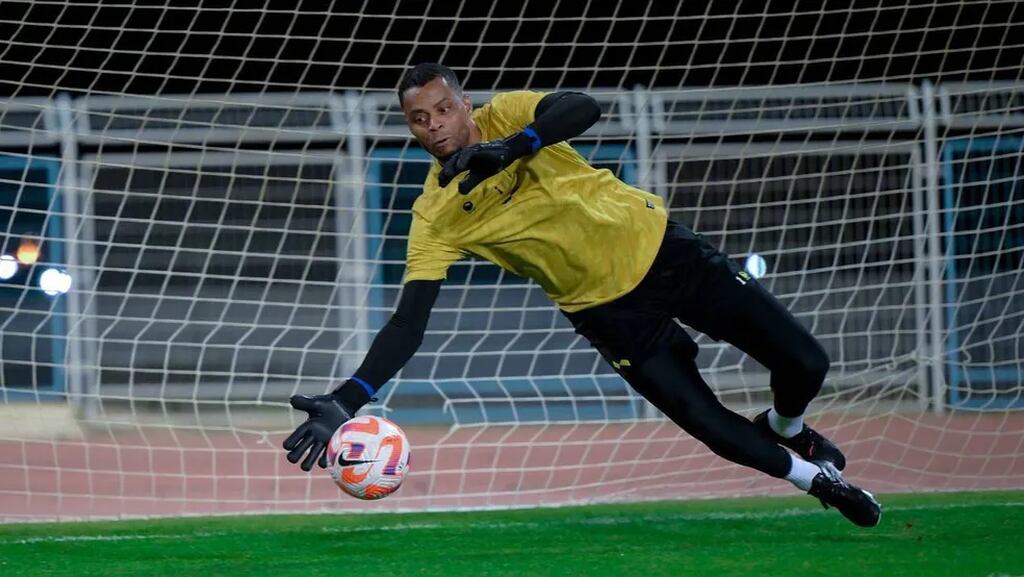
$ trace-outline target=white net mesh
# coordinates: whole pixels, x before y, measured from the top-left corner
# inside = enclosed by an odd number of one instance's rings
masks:
[[[438,508],[788,492],[788,486],[714,457],[640,399],[574,332],[537,286],[473,259],[451,269],[419,353],[368,410],[384,414],[406,428],[413,446],[410,477],[396,496],[368,505],[341,495],[324,472],[310,476],[285,461],[280,441],[302,418],[285,404],[289,394],[327,391],[352,372],[397,301],[411,208],[427,169],[428,157],[410,138],[393,92],[402,71],[419,61],[441,61],[456,69],[476,105],[508,89],[579,89],[593,94],[605,112],[600,122],[572,144],[595,164],[666,198],[673,218],[694,228],[739,260],[758,254],[767,266],[763,281],[823,343],[833,363],[824,391],[812,407],[811,423],[841,444],[851,459],[850,476],[875,491],[1024,487],[1021,324],[1024,320],[1024,250],[1022,16],[1016,2],[856,3],[851,7],[675,2],[561,3],[206,3],[177,7],[138,1],[101,4],[5,1],[0,16],[0,253],[0,497],[0,519],[26,519],[355,508]],[[769,403],[768,374],[735,348],[700,337],[702,372],[728,405],[748,415]]]

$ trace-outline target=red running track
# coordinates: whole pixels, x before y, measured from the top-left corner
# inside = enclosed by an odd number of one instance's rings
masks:
[[[283,436],[252,433],[206,432],[130,427],[73,441],[0,441],[0,518],[4,521],[283,512],[432,509],[466,507],[498,507],[745,495],[794,494],[789,484],[722,461],[669,422],[632,424],[462,427],[451,431],[439,428],[407,428],[412,448],[410,475],[398,493],[379,502],[361,502],[340,493],[322,469],[308,475],[286,461],[280,446]],[[814,425],[841,445],[850,460],[846,477],[876,493],[929,490],[1024,489],[1024,413],[963,413],[944,416],[891,414],[879,417],[819,417]]]

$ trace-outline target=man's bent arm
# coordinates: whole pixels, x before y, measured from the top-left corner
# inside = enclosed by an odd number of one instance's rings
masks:
[[[570,139],[580,135],[597,122],[601,115],[600,106],[591,96],[577,92],[556,92],[544,96],[537,105],[534,112],[535,120],[521,132],[506,140],[515,159],[526,156],[544,147]]]
[[[560,92],[545,95],[534,108],[534,121],[518,133],[498,140],[477,143],[463,148],[447,159],[438,175],[438,185],[445,188],[459,174],[467,170],[471,173],[458,184],[459,193],[467,194],[483,181],[508,166],[516,160],[535,153],[543,147],[558,143],[582,134],[599,119],[601,112],[599,105],[592,97],[579,92]]]

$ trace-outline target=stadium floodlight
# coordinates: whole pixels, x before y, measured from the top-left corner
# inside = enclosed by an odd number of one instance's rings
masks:
[[[70,289],[72,285],[72,278],[68,273],[54,268],[47,268],[40,276],[38,282],[41,289],[48,295],[53,296],[67,293]]]
[[[764,277],[767,271],[767,266],[765,258],[758,254],[753,254],[748,256],[743,267],[753,278],[758,279]]]
[[[2,255],[0,258],[0,280],[8,280],[12,278],[16,275],[19,268],[17,260],[13,257],[9,255]]]
[[[32,240],[26,239],[20,243],[16,252],[17,260],[22,264],[27,266],[36,263],[39,257],[39,244]]]

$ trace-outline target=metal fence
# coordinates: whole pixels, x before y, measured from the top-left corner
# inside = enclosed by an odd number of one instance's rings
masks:
[[[7,100],[0,110],[0,181],[8,191],[6,212],[36,215],[52,249],[45,257],[70,271],[77,287],[61,299],[31,300],[27,276],[20,285],[0,285],[5,399],[25,396],[124,401],[258,402],[282,398],[296,387],[320,390],[351,372],[397,299],[411,204],[429,162],[410,140],[392,93],[135,96]],[[829,386],[898,388],[923,405],[1006,406],[1020,402],[1019,325],[1024,298],[1009,260],[1022,248],[1019,133],[1024,124],[1024,85],[991,83],[932,86],[928,83],[615,92],[592,91],[606,114],[574,144],[595,163],[667,198],[672,218],[690,225],[735,257],[761,254],[770,266],[765,282],[820,338],[834,361]],[[422,351],[404,371],[390,398],[394,406],[436,415],[452,399],[548,394],[572,405],[575,418],[593,398],[600,417],[635,413],[634,399],[535,287],[478,260],[456,264],[437,306]],[[767,389],[757,365],[726,346],[706,341],[700,361],[720,390]],[[28,168],[41,161],[52,167],[32,189]],[[26,199],[49,190],[41,209]],[[492,95],[471,93],[476,104]]]

